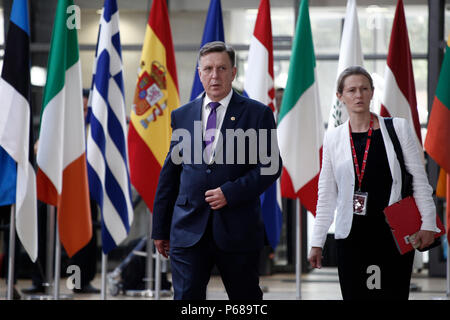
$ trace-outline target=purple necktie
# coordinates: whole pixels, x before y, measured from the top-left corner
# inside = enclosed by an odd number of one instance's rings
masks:
[[[210,109],[210,113],[208,117],[206,128],[205,137],[206,150],[207,158],[209,161],[211,159],[213,143],[215,138],[214,134],[215,134],[217,113],[216,112],[217,107],[220,106],[220,102],[211,102],[209,103]]]

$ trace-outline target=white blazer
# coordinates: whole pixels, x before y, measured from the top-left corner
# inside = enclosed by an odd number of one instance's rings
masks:
[[[355,178],[349,134],[348,119],[345,123],[335,128],[329,128],[324,136],[322,167],[320,174],[318,186],[318,200],[311,241],[311,245],[315,247],[323,247],[325,242],[328,231],[333,221],[336,212],[335,239],[344,239],[349,235],[352,224],[353,214],[353,198]],[[422,218],[421,230],[440,231],[436,226],[436,210],[432,195],[433,190],[429,184],[420,153],[417,143],[414,139],[414,133],[406,120],[402,118],[394,118],[393,122],[404,156],[405,166],[409,173],[413,175],[413,181],[414,197]],[[386,151],[391,174],[393,180],[390,194],[389,205],[401,200],[401,190],[402,182],[400,165],[396,156],[394,147],[382,117],[378,116],[381,131]]]

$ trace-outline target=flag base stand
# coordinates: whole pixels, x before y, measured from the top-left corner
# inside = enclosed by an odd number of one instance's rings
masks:
[[[53,295],[49,295],[43,294],[45,295],[23,295],[22,298],[24,300],[55,300],[54,296]],[[58,300],[73,300],[74,298],[75,297],[71,294],[59,294],[57,301]]]
[[[125,293],[126,296],[135,297],[143,297],[154,298],[156,295],[155,291],[146,289],[147,290],[126,290]],[[172,292],[169,290],[160,290],[160,297],[170,297],[172,296]]]

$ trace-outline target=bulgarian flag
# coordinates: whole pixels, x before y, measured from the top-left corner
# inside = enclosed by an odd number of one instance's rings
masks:
[[[429,118],[427,129],[427,133],[424,146],[426,151],[447,174],[447,185],[446,189],[447,197],[447,238],[450,231],[450,210],[449,206],[450,196],[450,145],[449,141],[450,133],[450,56],[450,36],[449,34],[444,58],[441,69],[438,83],[434,100]]]
[[[278,123],[278,138],[281,155],[284,165],[281,181],[281,192],[284,197],[293,198],[299,198],[302,205],[315,216],[317,200],[318,182],[321,163],[321,155],[324,130],[319,101],[316,70],[316,63],[309,14],[308,1],[302,0],[292,50],[286,88],[283,98]]]
[[[171,128],[171,111],[177,108],[180,104],[176,66],[167,6],[165,0],[154,0],[152,6],[147,24],[138,77],[131,114],[128,135],[128,142],[131,182],[145,202],[149,210],[153,211],[153,205],[159,174],[170,146]]]
[[[37,161],[38,166],[37,181],[37,193],[38,199],[57,208],[58,223],[60,240],[70,258],[88,243],[92,235],[92,225],[90,209],[85,148],[85,133],[82,94],[81,67],[78,48],[77,31],[75,27],[71,28],[69,21],[74,18],[69,15],[68,7],[73,5],[73,0],[59,0],[57,7],[48,62],[48,71],[42,106]]]

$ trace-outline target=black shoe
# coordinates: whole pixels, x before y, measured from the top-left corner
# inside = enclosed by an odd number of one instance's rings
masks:
[[[30,294],[45,293],[45,288],[43,286],[39,286],[33,285],[31,287],[20,290],[25,294]]]
[[[74,288],[73,291],[74,293],[87,294],[99,294],[100,292],[100,290],[94,287],[90,284],[88,284],[79,289]]]

